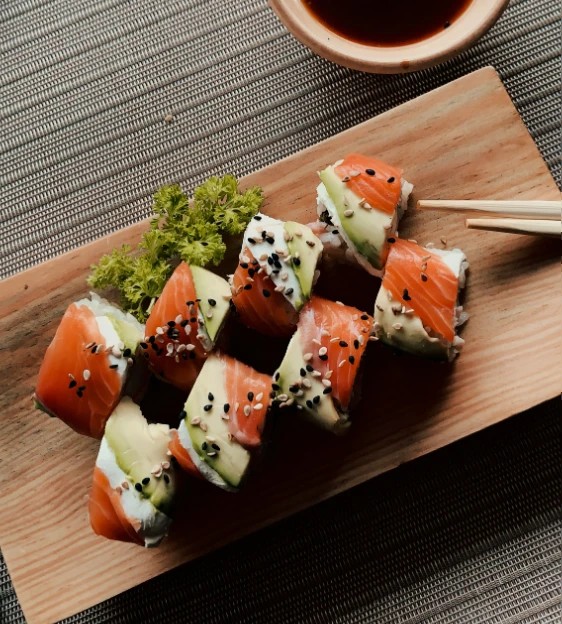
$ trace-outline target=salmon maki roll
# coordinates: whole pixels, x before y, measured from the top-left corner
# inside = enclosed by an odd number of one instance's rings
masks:
[[[272,378],[261,373],[227,355],[217,352],[208,357],[185,404],[181,422],[177,430],[172,432],[170,450],[181,466],[192,475],[202,477],[221,488],[231,491],[237,490],[245,479],[252,461],[260,447],[271,400]]]
[[[440,360],[453,360],[465,344],[457,334],[457,328],[467,320],[468,316],[459,304],[459,293],[465,285],[468,264],[465,254],[459,249],[445,250],[424,248],[410,241],[396,239],[392,242],[381,287],[376,298],[374,317],[374,333],[386,344],[417,355]]]
[[[40,369],[34,395],[36,406],[50,415],[60,419],[81,434],[101,439],[105,424],[120,399],[134,363],[138,346],[144,335],[144,327],[131,315],[124,312],[92,293],[90,299],[83,299],[71,304],[67,309],[53,339],[46,352]]]
[[[227,317],[230,307],[231,292],[227,281],[208,270],[182,262],[173,273],[151,312],[146,324],[146,336],[141,346],[151,369],[156,376],[182,390],[187,391],[192,387],[209,353],[213,348]]]
[[[346,429],[349,424],[349,414],[358,377],[358,372],[371,332],[373,320],[371,316],[353,307],[314,296],[301,312],[296,332],[292,337],[283,360],[275,374],[273,388],[280,407],[294,406],[319,426],[337,433]]]
[[[321,182],[317,189],[317,206],[319,221],[313,228],[324,244],[328,255],[357,264],[373,275],[381,276],[389,249],[388,237],[396,236],[399,221],[407,207],[413,186],[403,178],[401,170],[387,164],[379,159],[359,154],[350,154],[319,173]]]
[[[322,243],[307,226],[294,222],[284,222],[258,213],[246,229],[238,266],[231,279],[232,293],[232,300],[243,323],[261,333],[272,336],[290,336],[296,326],[299,311],[311,296],[312,289],[319,274],[316,269],[322,253]]]
[[[169,426],[161,424],[148,424],[137,405],[128,398],[124,398],[108,420],[95,465],[89,503],[89,512],[91,527],[96,534],[110,539],[135,543],[149,547],[158,545],[167,533],[171,520],[169,515],[175,492],[175,477],[168,453]]]

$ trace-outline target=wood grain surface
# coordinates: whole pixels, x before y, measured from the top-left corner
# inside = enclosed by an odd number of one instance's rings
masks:
[[[117,244],[137,241],[144,224],[130,227],[0,283],[0,352],[3,375],[0,440],[0,543],[24,612],[30,624],[50,622],[66,617],[187,561],[381,473],[557,395],[561,386],[560,364],[559,241],[536,240],[529,237],[465,230],[462,216],[413,211],[404,219],[401,234],[425,243],[446,238],[449,246],[462,246],[472,264],[465,305],[472,316],[465,329],[466,349],[454,365],[448,366],[395,355],[380,344],[373,345],[366,361],[362,397],[349,435],[338,439],[288,418],[277,424],[270,451],[259,473],[239,495],[229,495],[199,483],[187,484],[187,495],[169,539],[158,549],[148,550],[99,538],[89,528],[86,504],[98,442],[78,436],[60,422],[34,410],[30,399],[41,358],[68,303],[86,294],[85,278],[89,265]],[[414,198],[559,199],[560,193],[494,70],[487,67],[247,177],[243,184],[261,184],[267,196],[264,210],[272,215],[307,222],[314,216],[316,171],[351,150],[374,154],[403,167],[406,178],[416,184]],[[378,282],[370,277],[361,290],[373,299]]]

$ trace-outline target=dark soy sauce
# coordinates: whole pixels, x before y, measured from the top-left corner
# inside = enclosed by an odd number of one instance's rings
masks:
[[[472,0],[302,0],[308,10],[328,28],[346,39],[367,45],[388,46],[405,45],[423,40],[449,27],[467,8]]]

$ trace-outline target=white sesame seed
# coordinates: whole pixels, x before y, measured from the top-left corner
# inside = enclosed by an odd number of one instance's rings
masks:
[[[228,301],[231,300],[232,296],[232,295],[225,294],[224,296],[223,294],[223,299]]]
[[[322,376],[322,373],[320,371],[316,370],[315,370],[311,372],[311,376],[317,378],[318,378]]]
[[[334,337],[330,339],[330,343],[335,343],[340,341],[340,338],[338,337]]]
[[[127,364],[129,367],[133,365],[134,363],[134,362],[133,358],[129,357],[128,359],[127,357]]]
[[[123,493],[122,492],[122,488],[119,486],[118,485],[115,489],[115,491],[119,494]]]
[[[208,427],[206,423],[205,422],[201,422],[199,426],[200,426],[201,430],[205,432],[208,430]]]
[[[333,371],[332,370],[328,370],[324,375],[325,379],[330,379],[333,373]]]
[[[86,350],[92,348],[95,344],[94,342],[90,342],[86,344],[84,348]]]
[[[207,451],[207,456],[210,457],[215,457],[217,455],[216,451],[209,451],[208,453]]]
[[[193,417],[190,424],[194,426],[198,426],[201,422],[201,418],[199,417]]]
[[[337,305],[344,306],[344,303],[338,300],[338,301],[335,302]]]
[[[104,352],[105,346],[102,344],[101,344],[96,347],[95,352],[97,354],[101,353],[103,350]]]
[[[312,386],[311,380],[306,378],[302,380],[302,384],[305,388],[310,389]]]
[[[195,349],[195,345],[191,343],[185,345],[185,349],[188,351],[193,351]]]
[[[178,345],[176,351],[177,349],[177,353],[181,353],[186,350],[186,345],[182,343]]]
[[[245,405],[243,409],[243,412],[245,416],[249,416],[252,410],[251,406],[249,405]]]
[[[206,317],[210,319],[213,317],[213,313],[212,310],[208,310],[206,314]]]
[[[387,299],[390,301],[392,301],[392,294],[387,289]]]
[[[169,354],[173,353],[174,349],[174,345],[172,343],[168,343],[166,347],[166,349]]]
[[[259,261],[267,261],[268,255],[267,253],[264,253],[259,256]]]
[[[289,276],[288,277],[288,273],[284,272],[280,274],[280,277],[282,281],[287,281]]]
[[[227,414],[223,414],[222,413],[221,418],[226,421],[230,420],[230,416]]]
[[[212,442],[216,442],[216,438],[214,436],[206,435],[205,438],[207,441]]]
[[[157,327],[155,331],[157,335],[163,335],[164,333],[164,331],[162,327]]]
[[[263,392],[261,392],[257,394],[255,398],[256,401],[259,402],[262,400],[264,395]]]
[[[284,292],[284,291],[286,287],[283,285],[279,285],[274,288],[274,292]]]
[[[75,378],[73,374],[72,373],[68,373],[68,375],[69,379],[74,380]]]
[[[397,330],[397,331],[402,329],[402,324],[400,323],[395,323],[392,325],[393,329]]]
[[[278,397],[277,397],[279,401],[287,401],[289,397],[288,396],[288,395],[283,393],[283,394],[278,395]]]
[[[295,235],[300,238],[301,237],[303,236],[303,231],[299,230],[295,232]]]
[[[165,461],[161,463],[163,470],[168,470],[170,467],[170,463],[169,461]]]
[[[328,379],[324,378],[323,380],[322,378],[322,384],[326,387],[331,387],[331,381]]]
[[[236,402],[234,406],[234,411],[237,412],[240,406],[240,403],[238,402]]]
[[[314,338],[312,339],[312,343],[317,344],[315,345],[321,346],[321,342],[318,339]]]
[[[175,321],[176,324],[180,324],[183,320],[183,316],[180,314],[176,316]]]
[[[90,370],[86,369],[85,368],[82,374],[84,380],[87,381],[90,379],[91,375]]]
[[[122,352],[116,345],[112,347],[112,351],[111,352],[113,356],[117,358],[121,358],[122,356]]]
[[[378,341],[380,337],[376,336],[373,335],[369,337],[369,341]]]
[[[321,336],[329,336],[331,335],[329,331],[323,328],[322,328],[320,332]]]
[[[339,368],[343,367],[346,364],[347,360],[341,360],[338,365]]]
[[[241,263],[246,263],[246,264],[250,263],[251,259],[247,256],[243,254],[241,254],[239,259]]]
[[[328,350],[327,349],[326,347],[321,347],[319,350],[319,355],[322,356],[326,355]]]
[[[172,456],[172,452],[169,450],[167,450],[166,453],[166,455],[170,457]]]
[[[343,212],[344,216],[349,218],[353,216],[354,215],[354,211],[352,209],[348,209]]]
[[[351,177],[355,177],[359,176],[361,172],[355,169],[350,171],[350,175]]]
[[[164,344],[165,341],[163,337],[162,336],[158,336],[156,339],[156,342],[159,344]]]
[[[303,358],[305,362],[307,362],[313,359],[313,353],[308,352],[304,354]]]
[[[129,483],[128,481],[124,481],[121,483],[121,487],[126,490],[130,489],[129,488]]]
[[[263,403],[259,402],[261,403],[258,403],[254,404],[253,409],[256,410],[261,410],[263,407]]]

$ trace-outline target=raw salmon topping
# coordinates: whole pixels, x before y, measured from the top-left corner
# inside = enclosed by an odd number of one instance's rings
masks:
[[[244,248],[241,255],[244,260],[240,262],[232,278],[233,295],[232,300],[238,312],[243,323],[261,333],[273,336],[289,336],[294,331],[298,316],[295,309],[282,293],[275,290],[275,285],[271,278],[260,268],[259,263],[248,248]]]
[[[391,248],[387,262],[383,285],[397,301],[402,302],[405,307],[412,309],[420,318],[424,326],[428,326],[437,334],[452,342],[455,334],[454,323],[455,308],[458,294],[458,279],[440,256],[414,243],[400,239],[391,239]]]
[[[301,312],[298,329],[301,336],[303,353],[307,363],[304,377],[317,371],[327,387],[326,392],[332,394],[344,411],[349,406],[358,369],[369,338],[373,320],[371,316],[353,307],[313,296]]]
[[[339,164],[335,166],[335,171],[338,176],[356,196],[364,200],[373,208],[389,214],[393,214],[401,198],[401,171],[377,159],[359,154],[350,154]]]
[[[199,333],[199,309],[191,268],[183,261],[174,271],[154,307],[146,324],[147,342],[141,345],[153,371],[165,380],[184,390],[190,390],[203,364],[207,354],[200,341],[197,337]]]

